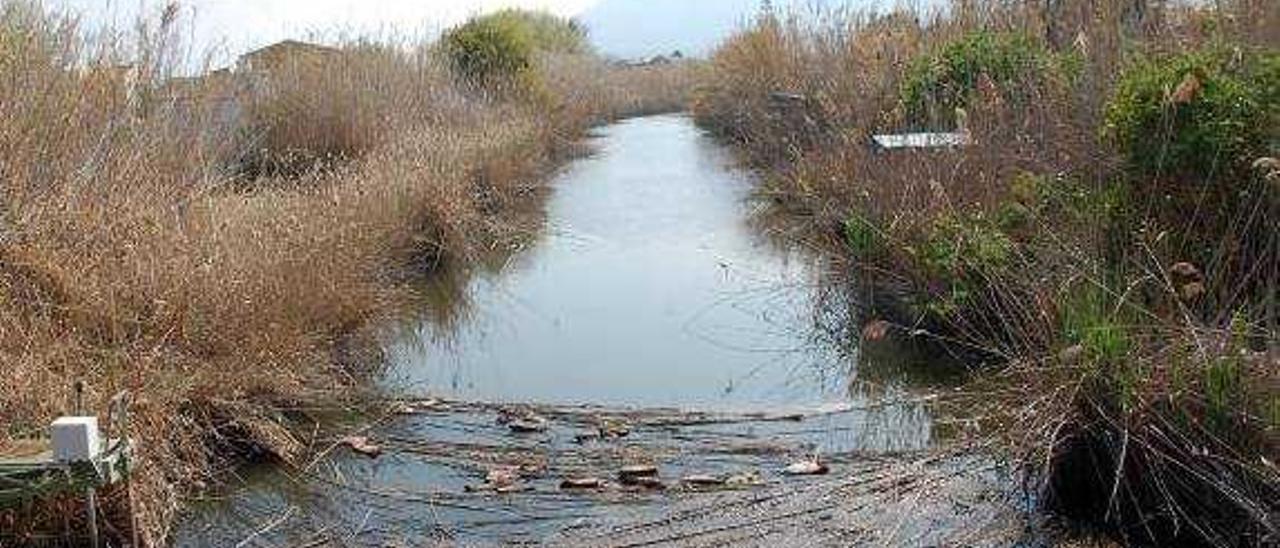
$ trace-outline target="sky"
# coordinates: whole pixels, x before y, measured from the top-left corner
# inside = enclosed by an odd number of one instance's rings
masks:
[[[472,15],[509,7],[544,9],[565,17],[575,17],[586,24],[592,39],[603,54],[621,58],[639,58],[677,50],[696,55],[707,53],[717,42],[742,25],[759,9],[761,0],[178,0],[183,40],[202,54],[212,51],[212,65],[227,64],[243,52],[285,39],[320,39],[337,35],[382,36],[432,36]],[[76,14],[91,28],[129,28],[141,13],[155,19],[168,0],[44,0],[53,9]],[[775,6],[821,3],[835,0],[773,0]],[[853,0],[864,5],[875,0]]]
[[[701,55],[710,50],[717,42],[745,24],[759,10],[760,0],[601,0],[579,15],[579,19],[587,25],[590,35],[604,54],[632,58],[664,54],[678,50],[686,54]],[[784,2],[773,2],[778,5]]]

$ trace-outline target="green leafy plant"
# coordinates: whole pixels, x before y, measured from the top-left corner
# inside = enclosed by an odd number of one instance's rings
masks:
[[[540,52],[572,54],[585,54],[592,52],[585,28],[572,19],[566,19],[544,11],[533,11],[517,9],[503,9],[483,18],[499,23],[518,28],[525,36],[530,46]]]
[[[1220,48],[1139,60],[1124,73],[1107,108],[1105,131],[1116,143],[1135,177],[1141,181],[1157,178],[1192,178],[1201,182],[1239,176],[1259,157],[1264,156],[1280,134],[1280,53],[1257,54],[1235,49]]]
[[[1132,342],[1122,320],[1122,311],[1117,311],[1105,291],[1097,286],[1090,285],[1070,292],[1072,296],[1060,310],[1060,321],[1065,341],[1068,345],[1078,345],[1084,350],[1084,355],[1091,363],[1101,366],[1119,365],[1132,348]]]
[[[532,67],[534,50],[528,35],[516,21],[504,18],[480,17],[471,20],[447,33],[442,40],[442,44],[455,71],[468,83],[479,86],[488,86],[500,81],[509,81],[523,74]]]
[[[927,270],[936,275],[963,275],[969,271],[993,272],[1005,269],[1010,263],[1014,252],[1014,242],[994,224],[981,215],[946,215],[935,221],[922,248],[922,260]]]
[[[510,82],[528,77],[539,53],[562,53],[577,54],[590,52],[585,30],[575,22],[543,12],[509,9],[482,16],[475,17],[446,33],[441,42],[444,50],[455,70],[465,80],[473,85],[486,86]]]
[[[1006,95],[1013,97],[1015,90],[1024,89],[1027,83],[1045,80],[1060,74],[1073,74],[1079,71],[1080,60],[1068,55],[1054,55],[1027,34],[977,31],[944,45],[933,52],[915,60],[907,70],[899,91],[899,97],[908,123],[917,126],[956,125],[956,109],[965,107],[983,79],[987,79]]]
[[[1238,313],[1233,315],[1230,327],[1230,337],[1223,352],[1211,359],[1204,369],[1203,388],[1205,402],[1206,420],[1221,436],[1232,436],[1234,418],[1243,410],[1247,409],[1244,371],[1245,367],[1242,352],[1248,349],[1249,328],[1246,318]]]
[[[934,221],[915,255],[924,274],[930,279],[933,289],[926,310],[940,317],[949,317],[961,312],[990,284],[992,279],[1008,269],[1014,256],[1016,244],[995,222],[979,214],[959,215],[947,214]]]
[[[879,231],[865,218],[854,212],[844,223],[844,231],[845,243],[856,256],[865,256],[873,254],[879,251],[882,245]]]

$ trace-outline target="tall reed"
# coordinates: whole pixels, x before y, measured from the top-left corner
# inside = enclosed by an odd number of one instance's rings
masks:
[[[966,351],[972,357],[982,396],[958,405],[1011,445],[1043,482],[1045,508],[1100,526],[1125,542],[1248,545],[1274,541],[1280,474],[1276,468],[1280,356],[1275,307],[1280,248],[1272,228],[1280,219],[1280,188],[1267,181],[1277,141],[1273,123],[1280,101],[1272,89],[1280,6],[1243,0],[1206,6],[1153,2],[1016,3],[956,0],[943,12],[760,14],[755,23],[719,46],[700,82],[693,106],[700,123],[738,145],[745,159],[768,173],[760,191],[838,245],[880,297],[866,304],[868,316],[889,317],[909,330]],[[968,146],[914,151],[878,150],[870,135],[908,131],[964,132]],[[1141,128],[1125,146],[1123,123]]]
[[[68,411],[66,395],[73,380],[88,381],[86,408],[99,409],[119,389],[134,393],[132,436],[140,443],[131,499],[146,544],[163,544],[186,495],[218,481],[234,458],[255,453],[295,463],[312,448],[285,428],[307,404],[357,391],[380,362],[374,334],[378,322],[403,307],[404,281],[443,262],[470,262],[487,244],[530,228],[516,225],[511,210],[537,194],[538,184],[591,122],[623,113],[636,103],[604,91],[586,92],[603,99],[586,104],[570,94],[600,85],[596,80],[574,81],[547,62],[545,78],[565,80],[544,103],[493,98],[458,85],[432,46],[351,41],[318,63],[299,63],[268,74],[221,73],[198,80],[173,78],[171,13],[132,46],[87,39],[75,21],[46,15],[36,3],[7,2],[0,6],[0,358],[0,444],[40,434],[51,419]],[[0,512],[0,545],[60,525],[58,500]],[[108,508],[127,507],[125,492],[108,495]]]

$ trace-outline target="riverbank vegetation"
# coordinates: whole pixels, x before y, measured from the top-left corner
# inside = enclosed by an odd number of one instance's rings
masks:
[[[1239,546],[1273,544],[1279,537],[1280,455],[1280,231],[1280,4],[1245,0],[1193,5],[1164,2],[996,2],[956,0],[941,12],[779,14],[767,11],[716,51],[694,97],[698,123],[736,145],[746,160],[766,173],[761,192],[842,247],[868,291],[868,321],[889,318],[905,332],[932,338],[987,365],[974,373],[973,397],[956,401],[980,435],[1003,435],[1042,487],[1036,498],[1047,510],[1129,544]],[[903,149],[877,147],[870,135],[951,131],[964,143]]]
[[[133,393],[131,436],[137,441],[137,465],[130,490],[105,494],[109,511],[131,509],[147,545],[162,544],[185,496],[219,480],[237,456],[261,455],[296,464],[313,449],[283,426],[309,405],[345,398],[381,363],[372,334],[378,320],[395,315],[410,281],[450,262],[464,264],[530,226],[513,222],[512,211],[536,198],[542,178],[573,153],[588,126],[618,117],[682,108],[689,65],[627,68],[607,63],[590,52],[578,27],[551,16],[514,11],[476,19],[448,34],[445,43],[350,40],[331,46],[289,43],[242,58],[235,68],[179,78],[188,62],[173,9],[131,31],[86,32],[72,19],[49,15],[37,3],[7,2],[0,6],[0,357],[0,449],[14,440],[42,435],[51,419],[69,411],[71,382],[86,381],[85,408],[99,411],[118,390]],[[30,542],[39,530],[61,532],[65,516],[83,516],[80,502],[37,501],[0,510],[0,544]],[[472,51],[518,47],[515,70],[473,72]],[[493,23],[504,30],[461,40],[468,29]],[[107,531],[123,531],[128,522],[114,519]]]

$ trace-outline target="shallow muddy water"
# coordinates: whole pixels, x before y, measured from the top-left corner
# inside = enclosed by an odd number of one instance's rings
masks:
[[[494,267],[470,274],[461,288],[426,292],[448,296],[429,305],[450,313],[423,313],[424,320],[389,329],[384,346],[390,362],[383,384],[389,394],[411,401],[441,399],[381,422],[364,432],[387,451],[371,460],[338,449],[316,465],[290,473],[268,467],[246,471],[243,484],[198,506],[179,528],[178,544],[334,544],[423,543],[430,539],[533,542],[592,522],[658,513],[680,494],[608,490],[582,495],[557,489],[566,476],[607,476],[632,461],[658,464],[666,475],[755,473],[765,485],[798,480],[777,473],[791,461],[817,452],[836,465],[872,455],[925,449],[933,442],[933,424],[923,398],[930,385],[910,374],[919,359],[894,349],[860,353],[838,327],[850,314],[848,298],[824,284],[824,261],[800,247],[780,244],[756,220],[750,174],[734,168],[730,156],[682,115],[635,119],[601,129],[592,141],[595,153],[568,166],[552,183],[544,229]],[[514,494],[467,493],[465,487],[483,482],[486,468],[502,464],[536,468],[522,484],[531,491]],[[515,435],[494,420],[506,405],[532,409],[550,420],[547,432]],[[602,416],[627,422],[632,434],[620,441],[581,441]]]

